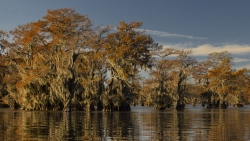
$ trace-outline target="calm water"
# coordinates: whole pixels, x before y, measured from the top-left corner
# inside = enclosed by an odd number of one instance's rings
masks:
[[[30,140],[34,141],[51,140],[71,140],[112,141],[128,140],[143,141],[168,141],[175,140],[188,141],[216,140],[221,141],[239,141],[250,140],[250,106],[246,106],[242,108],[229,108],[224,110],[216,109],[206,109],[199,106],[195,107],[187,106],[184,112],[178,112],[173,109],[168,109],[164,111],[151,110],[153,108],[136,106],[137,107],[132,107],[132,112],[92,112],[74,111],[71,115],[62,112],[32,111],[26,111],[6,109],[0,109],[0,140]]]

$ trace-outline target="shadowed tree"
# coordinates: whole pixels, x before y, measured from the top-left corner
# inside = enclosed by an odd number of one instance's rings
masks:
[[[201,90],[199,94],[200,94],[200,98],[202,105],[203,106],[207,105],[208,108],[212,107],[215,102],[215,99],[213,98],[217,97],[217,95],[216,93],[212,93],[209,89],[210,80],[208,76],[208,72],[210,67],[210,63],[209,65],[208,61],[201,61],[194,67],[194,71],[192,71],[192,75],[196,84],[200,89]]]
[[[11,55],[15,64],[18,68],[18,74],[21,79],[15,84],[15,88],[18,93],[14,94],[18,97],[11,97],[19,102],[19,106],[24,109],[33,109],[40,108],[41,105],[39,104],[38,99],[44,98],[44,100],[49,102],[50,106],[57,109],[62,109],[71,111],[72,98],[76,92],[75,86],[78,86],[77,76],[78,77],[75,67],[77,58],[86,50],[85,42],[90,38],[92,30],[91,28],[92,24],[88,17],[78,14],[73,9],[65,8],[64,9],[48,10],[46,15],[41,20],[23,25],[18,26],[16,29],[11,31],[10,33],[12,37],[12,42],[9,46],[9,55]]]
[[[91,28],[92,24],[88,17],[79,14],[74,11],[76,10],[65,8],[67,9],[60,9],[52,11],[48,10],[47,14],[42,20],[37,23],[38,26],[41,26],[41,30],[46,34],[49,41],[48,46],[51,52],[49,58],[50,62],[53,67],[53,72],[55,75],[51,82],[50,91],[50,95],[56,94],[60,99],[64,107],[63,107],[65,111],[71,111],[72,101],[73,96],[77,93],[75,86],[78,86],[79,81],[78,80],[78,72],[76,72],[76,62],[80,55],[84,55],[85,50],[87,50],[86,42],[90,39],[92,32]]]
[[[228,52],[224,51],[225,52],[216,52],[209,54],[208,58],[206,61],[200,62],[198,66],[196,67],[194,72],[193,75],[195,79],[197,84],[203,88],[203,92],[201,95],[201,97],[203,105],[207,104],[207,108],[227,108],[228,104],[231,103],[235,105],[240,105],[240,99],[242,99],[242,88],[246,86],[247,79],[244,79],[243,75],[246,70],[245,68],[238,70],[232,69],[233,61],[232,63],[233,60],[231,56]]]
[[[152,67],[150,75],[154,77],[154,81],[155,85],[153,89],[152,88],[152,93],[154,101],[154,108],[159,109],[164,109],[173,105],[175,106],[177,110],[181,110],[184,109],[185,101],[184,97],[187,92],[187,82],[190,76],[192,67],[196,64],[196,59],[190,57],[191,51],[187,50],[180,50],[168,48],[162,51],[153,52],[153,54],[159,56],[159,58],[156,58],[155,61],[154,66]]]
[[[197,64],[197,60],[189,55],[191,55],[191,50],[180,50],[176,59],[174,60],[175,68],[174,73],[175,71],[176,75],[175,79],[177,83],[177,98],[176,109],[179,110],[183,110],[185,105],[185,95],[188,94],[187,91],[188,81],[191,76],[192,71],[193,67]]]
[[[208,59],[205,61],[199,62],[199,64],[195,67],[192,75],[196,83],[201,89],[201,100],[203,106],[207,105],[207,108],[227,108],[228,104],[232,104],[236,106],[243,106],[242,104],[244,97],[243,90],[247,90],[247,78],[243,75],[248,71],[244,68],[238,70],[232,69],[233,62],[233,58],[231,56],[226,50],[222,52],[214,52],[208,55]]]
[[[172,58],[166,58],[172,55],[176,55],[178,52],[178,50],[170,48],[168,48],[162,51],[155,51],[151,53],[156,56],[157,56],[154,61],[152,69],[150,71],[150,75],[153,76],[153,83],[154,85],[151,84],[151,94],[150,99],[153,98],[154,108],[157,109],[162,109],[162,110],[173,105],[173,103],[176,99],[176,92],[175,90],[172,82],[173,78],[172,74],[174,63],[173,65],[173,60],[170,59]]]
[[[116,27],[116,31],[107,35],[107,37],[103,46],[104,50],[105,62],[106,66],[110,73],[110,81],[106,89],[106,93],[102,94],[102,99],[105,110],[130,110],[129,100],[131,96],[132,92],[133,84],[133,80],[138,71],[139,68],[147,67],[151,57],[150,50],[159,46],[154,43],[153,39],[148,35],[141,31],[134,30],[138,28],[143,24],[140,22],[132,22],[130,23],[120,22],[120,26]]]
[[[84,89],[82,96],[82,101],[80,101],[80,103],[84,103],[86,106],[86,110],[91,111],[89,110],[94,110],[94,105],[98,106],[98,110],[102,110],[102,105],[100,101],[100,98],[101,94],[105,92],[105,85],[107,72],[107,68],[105,68],[105,61],[104,50],[101,45],[105,42],[106,35],[110,29],[111,27],[101,28],[97,27],[93,35],[91,36],[91,40],[88,40],[87,45],[89,47],[85,54],[80,57],[82,58],[78,60],[82,63],[78,63],[78,67],[77,68],[79,72],[81,72],[82,77],[81,78],[81,83]],[[79,100],[79,98],[76,99]]]
[[[104,106],[106,110],[130,110],[129,102],[135,90],[135,77],[142,68],[147,66],[150,62],[150,50],[158,47],[150,36],[145,34],[146,33],[135,29],[141,26],[142,22],[133,22],[129,23],[121,22],[116,31],[109,33],[111,27],[100,28],[102,27],[93,28],[92,23],[88,17],[76,13],[75,10],[68,8],[53,10],[48,10],[46,15],[40,20],[23,25],[19,25],[16,29],[10,31],[11,43],[7,44],[7,51],[9,58],[8,64],[4,66],[9,66],[9,75],[4,78],[7,85],[8,94],[3,98],[9,105],[14,101],[13,107],[27,110],[44,109],[49,109],[71,111],[72,106],[80,109],[93,110],[93,106],[97,104],[99,111]],[[110,72],[110,83],[107,83],[106,74]]]
[[[7,56],[5,52],[6,52],[6,49],[4,44],[5,44],[4,36],[6,35],[6,32],[0,30],[0,107],[4,106],[5,105],[2,101],[1,99],[7,94],[6,87],[6,83],[4,81],[4,77],[5,77],[8,70]]]
[[[208,72],[208,78],[210,79],[209,88],[212,93],[216,93],[218,95],[217,102],[217,106],[215,107],[223,108],[227,108],[228,103],[227,102],[225,98],[226,98],[229,92],[229,81],[231,77],[232,71],[231,67],[232,65],[232,59],[231,55],[228,52],[224,51],[226,52],[222,52],[216,53],[216,52],[209,54],[208,59],[209,64],[210,62],[211,67]]]
[[[246,96],[245,93],[247,94],[248,93],[247,90],[249,87],[250,82],[246,75],[247,73],[247,69],[245,68],[237,70],[235,70],[233,69],[230,75],[227,83],[228,87],[228,95],[226,99],[226,101],[230,104],[231,104],[235,107],[243,107],[244,102],[246,98],[243,97]]]
[[[244,94],[242,94],[244,98],[245,103],[248,104],[250,103],[250,69],[246,69],[246,71],[244,71],[243,75],[243,79],[244,81],[242,82],[246,82],[243,84],[245,84],[242,90],[242,93]]]

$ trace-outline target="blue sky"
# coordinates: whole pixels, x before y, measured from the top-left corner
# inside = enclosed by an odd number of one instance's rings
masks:
[[[23,24],[40,19],[46,14],[47,9],[53,9],[69,7],[73,8],[79,13],[87,15],[93,21],[95,25],[118,25],[120,21],[130,22],[133,21],[142,21],[143,23],[142,29],[145,29],[153,38],[157,42],[166,47],[171,47],[183,49],[193,49],[193,55],[198,59],[205,59],[208,54],[212,52],[217,52],[226,50],[230,52],[234,58],[235,64],[235,68],[239,68],[246,67],[250,69],[250,7],[249,9],[250,1],[244,0],[240,1],[230,0],[187,0],[183,1],[165,0],[156,0],[158,1],[149,0],[78,0],[1,0],[0,5],[0,29],[8,31],[18,26],[18,24]]]

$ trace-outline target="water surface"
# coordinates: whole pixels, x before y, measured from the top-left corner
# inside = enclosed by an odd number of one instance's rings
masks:
[[[0,108],[0,140],[30,140],[34,141],[53,140],[76,140],[81,141],[85,140],[98,141],[124,141],[128,140],[133,141],[174,141],[178,140],[183,141],[209,141],[213,140],[224,141],[245,141],[250,140],[250,106],[246,106],[242,108],[214,109],[207,109],[200,106],[193,107],[188,105],[184,111],[178,112],[172,108],[161,111],[154,110],[149,107],[145,107],[137,106],[132,108],[131,112],[100,112],[96,111],[92,112],[78,111],[74,111],[70,114],[56,111],[25,111]]]

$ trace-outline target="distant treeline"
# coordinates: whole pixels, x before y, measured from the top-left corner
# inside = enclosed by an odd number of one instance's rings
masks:
[[[40,20],[22,25],[8,32],[0,31],[0,106],[9,106],[13,108],[28,110],[60,110],[69,111],[73,108],[77,110],[130,111],[130,104],[139,104],[151,106],[157,109],[164,109],[168,107],[175,106],[177,110],[183,110],[188,102],[194,104],[199,103],[209,108],[225,108],[230,104],[237,106],[241,106],[250,101],[250,70],[245,68],[238,70],[232,68],[233,60],[229,52],[214,52],[208,55],[207,60],[203,61],[198,61],[191,56],[191,50],[182,50],[171,48],[164,48],[156,43],[146,32],[138,29],[142,26],[142,22],[134,22],[128,23],[121,21],[118,27],[108,26],[93,26],[92,22],[87,16],[77,13],[74,9],[66,8],[54,10],[48,10],[46,15]],[[150,74],[148,78],[140,77],[141,71],[146,71]]]

